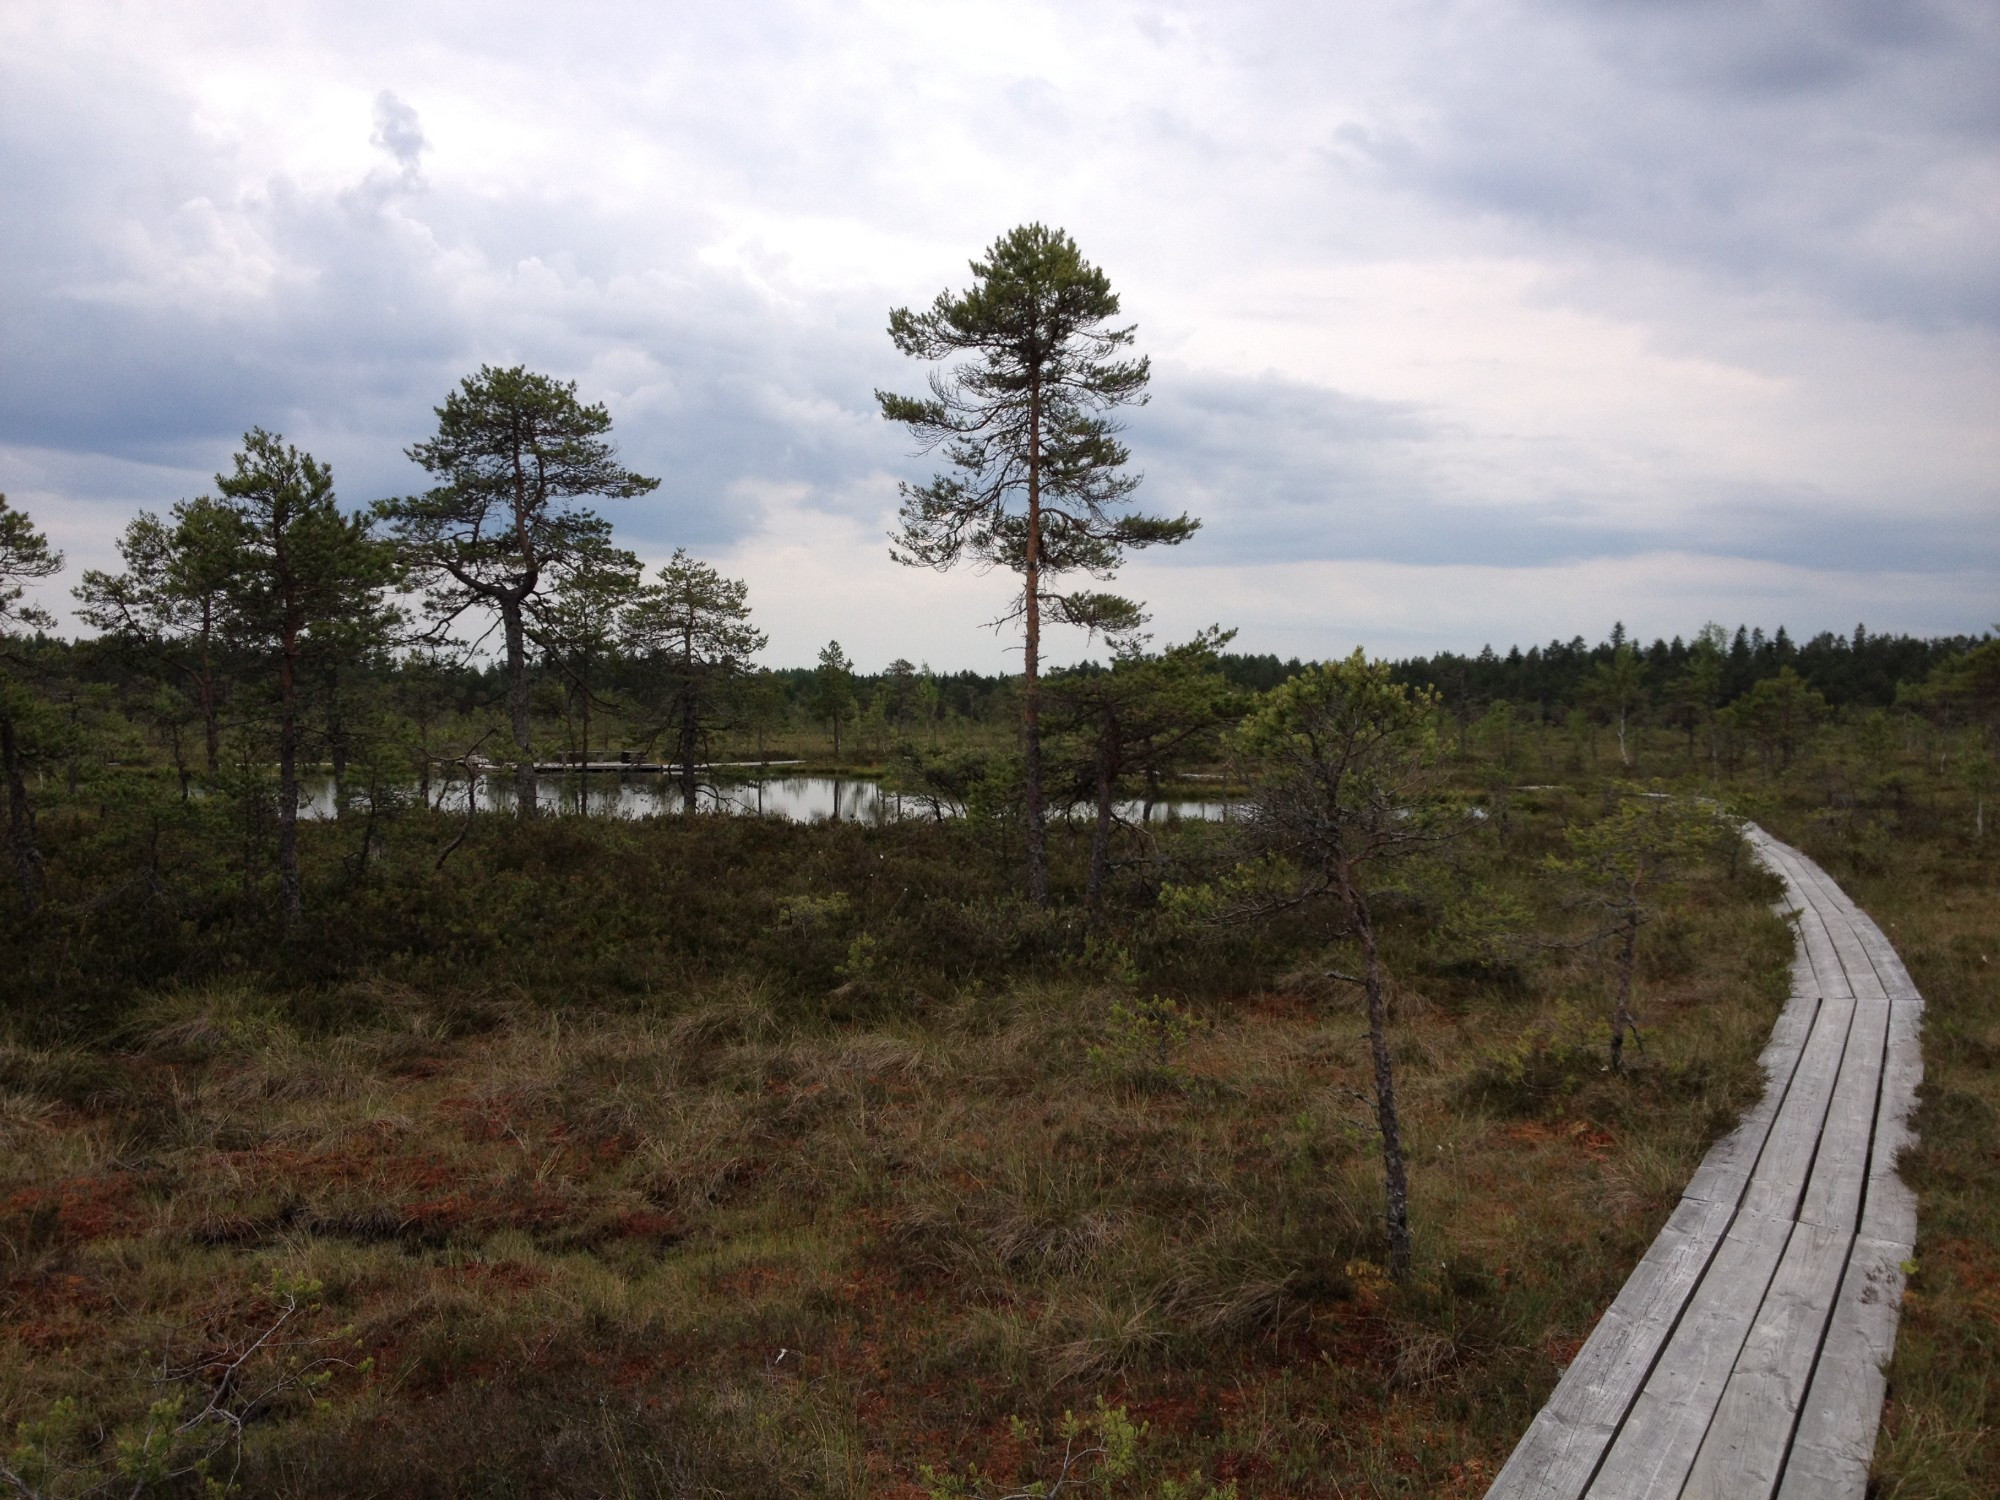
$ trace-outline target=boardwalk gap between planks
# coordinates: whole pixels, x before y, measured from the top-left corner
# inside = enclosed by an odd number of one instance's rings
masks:
[[[1799,937],[1790,997],[1761,1060],[1769,1078],[1764,1098],[1706,1157],[1671,1218],[1574,1360],[1489,1491],[1487,1500],[1863,1500],[1916,1225],[1915,1198],[1895,1172],[1921,1076],[1921,998],[1885,936],[1814,862],[1753,826],[1747,831],[1759,858],[1783,879]]]

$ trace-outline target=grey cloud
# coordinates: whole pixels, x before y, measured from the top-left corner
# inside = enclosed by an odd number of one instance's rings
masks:
[[[1157,511],[1188,510],[1205,521],[1199,543],[1160,561],[1262,563],[1344,559],[1416,564],[1531,565],[1667,551],[1707,553],[1837,570],[1891,569],[1924,572],[2000,567],[2000,515],[1873,515],[1811,490],[1719,479],[1692,483],[1671,510],[1622,505],[1615,489],[1552,481],[1539,495],[1499,503],[1441,457],[1462,435],[1440,414],[1407,404],[1372,401],[1275,377],[1231,379],[1165,367],[1155,377],[1155,400],[1129,423],[1128,437],[1145,472],[1144,505]]]
[[[407,173],[414,174],[419,168],[421,157],[427,145],[417,111],[390,91],[384,90],[377,97],[374,110],[375,129],[370,142],[388,152]]]
[[[212,473],[251,423],[279,429],[334,461],[343,494],[359,501],[422,482],[402,454],[456,380],[481,362],[524,362],[573,378],[612,407],[626,460],[664,481],[656,495],[613,511],[622,535],[646,549],[725,547],[757,531],[760,485],[802,489],[805,504],[870,519],[882,500],[878,476],[929,472],[872,410],[870,390],[917,386],[881,331],[888,303],[925,301],[1017,211],[1015,197],[983,197],[982,171],[1019,172],[1020,217],[1081,205],[1129,248],[1172,255],[1175,238],[1239,211],[1234,179],[1295,158],[1267,222],[1227,226],[1246,256],[1273,238],[1270,265],[1496,253],[1562,269],[1551,296],[1632,306],[1634,262],[1661,263],[1692,280],[1802,290],[1823,307],[1927,325],[2000,322],[1992,223],[1950,197],[1957,165],[1990,159],[2000,132],[2000,49],[1989,11],[1974,5],[1591,4],[1505,9],[1440,0],[1417,20],[1377,18],[1369,44],[1403,70],[1312,118],[1325,150],[1292,136],[1355,30],[1316,9],[1246,9],[1237,54],[1254,75],[1235,120],[1200,112],[1200,87],[1098,113],[1093,99],[1042,80],[911,72],[908,59],[818,55],[841,30],[808,13],[691,15],[668,32],[646,12],[594,12],[581,24],[522,8],[490,26],[424,22],[496,73],[509,51],[545,59],[549,86],[615,94],[617,126],[662,149],[663,201],[622,204],[588,173],[499,192],[462,190],[446,173],[457,115],[384,90],[352,125],[382,156],[343,190],[245,175],[163,72],[38,73],[0,59],[0,198],[35,210],[0,218],[0,443],[132,464],[114,486],[51,479],[55,490],[171,503],[181,476]],[[1351,558],[1421,563],[1537,563],[1671,548],[1839,568],[1995,566],[2000,539],[1963,496],[1958,520],[1911,522],[1798,488],[1689,476],[1675,504],[1621,505],[1617,486],[1427,406],[1361,398],[1294,380],[1229,378],[1163,361],[1130,434],[1149,507],[1201,514],[1205,530],[1169,564]],[[713,260],[729,207],[895,236],[952,238],[979,221],[946,264],[887,293],[788,283]],[[931,128],[967,145],[948,173],[914,177],[912,139]],[[1642,323],[1666,342],[1691,322],[1656,277]],[[355,45],[372,84],[390,44]]]
[[[1372,401],[1276,377],[1232,379],[1167,369],[1155,376],[1155,400],[1130,423],[1130,439],[1147,475],[1144,493],[1149,508],[1196,513],[1205,523],[1197,550],[1202,561],[1242,563],[1342,559],[1427,563],[1528,563],[1643,549],[1643,533],[1590,520],[1566,497],[1551,497],[1539,505],[1497,505],[1468,494],[1436,459],[1434,450],[1453,436],[1444,417],[1408,404]]]
[[[721,545],[759,522],[730,495],[742,478],[805,483],[833,495],[883,454],[857,438],[854,404],[886,376],[887,343],[872,326],[865,344],[822,321],[801,330],[726,278],[688,264],[696,233],[647,244],[685,279],[666,291],[632,261],[629,226],[555,190],[549,211],[426,197],[420,220],[364,189],[314,195],[281,178],[245,193],[226,156],[193,135],[171,95],[125,93],[118,128],[67,140],[13,138],[0,163],[19,200],[48,205],[34,232],[0,230],[9,295],[0,306],[0,441],[204,472],[220,467],[246,427],[263,424],[326,453],[350,499],[403,491],[423,479],[400,452],[429,429],[432,407],[476,364],[525,362],[583,379],[586,397],[613,401],[628,460],[665,480],[656,496],[619,514],[639,543]],[[158,270],[108,226],[138,220],[143,250],[157,248],[184,202],[218,205],[277,263],[270,287],[205,298],[147,280]],[[424,142],[414,112],[388,96],[376,106],[375,140],[407,164],[419,161]],[[135,136],[173,163],[174,187],[149,203],[130,192],[124,153]],[[592,366],[621,358],[647,372],[632,393],[592,381]]]
[[[1505,254],[1587,261],[1616,257],[1672,266],[1727,291],[1803,293],[1840,310],[1922,326],[2000,324],[2000,231],[1987,200],[2000,145],[2000,11],[1981,0],[1580,0],[1548,5],[1435,2],[1416,20],[1374,19],[1379,75],[1340,116],[1314,125],[1319,180],[1312,200],[1333,211],[1364,185],[1406,229],[1405,251],[1419,253],[1426,233]],[[1343,97],[1326,84],[1355,48],[1355,28],[1291,4],[1237,13],[1228,23],[1234,57],[1277,98]],[[1356,234],[1344,217],[1328,217],[1321,238],[1340,245]]]
[[[1524,14],[1496,57],[1460,59],[1450,83],[1433,95],[1441,127],[1402,161],[1413,185],[1585,244],[1676,261],[1749,286],[1808,287],[1864,313],[1923,322],[2000,322],[2000,286],[1990,272],[2000,241],[1990,213],[1970,197],[1973,180],[1940,167],[1992,162],[2000,140],[2000,29],[1989,5],[1724,3],[1692,5],[1580,5],[1539,24]]]
[[[1596,48],[1639,77],[1723,96],[1787,99],[1840,92],[1909,59],[1923,61],[1979,41],[1983,8],[1963,0],[1687,0],[1683,3],[1637,4],[1583,0],[1567,8],[1597,32]],[[1938,108],[1939,99],[1913,101],[1926,111]]]

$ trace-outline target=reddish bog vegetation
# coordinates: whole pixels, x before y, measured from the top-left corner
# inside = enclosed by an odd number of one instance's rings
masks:
[[[502,945],[476,988],[447,986],[419,960],[290,990],[268,972],[142,999],[103,1041],[20,1040],[0,1054],[0,1403],[11,1471],[37,1494],[194,1493],[216,1483],[253,1495],[983,1495],[1062,1474],[1064,1412],[1076,1412],[1073,1474],[1107,1495],[1477,1495],[1662,1220],[1706,1144],[1750,1094],[1790,947],[1757,879],[1720,861],[1673,888],[1640,951],[1644,1053],[1627,1077],[1605,1070],[1607,976],[1593,950],[1547,944],[1577,923],[1538,860],[1553,819],[1516,804],[1507,858],[1467,851],[1458,873],[1523,913],[1512,957],[1450,937],[1444,896],[1410,897],[1385,918],[1412,1185],[1415,1273],[1400,1286],[1385,1275],[1381,1177],[1359,1000],[1310,961],[1310,933],[1088,936],[1065,947],[1005,908],[959,909],[997,955],[991,975],[965,971],[971,944],[925,959],[938,911],[894,925],[906,831],[791,830],[799,892],[767,891],[745,950],[791,961],[671,967],[663,940],[621,960],[655,967],[633,993],[562,1001],[559,912],[530,933],[510,984]],[[618,881],[651,862],[667,886],[685,829],[610,832]],[[588,905],[590,864],[570,856],[570,895]]]

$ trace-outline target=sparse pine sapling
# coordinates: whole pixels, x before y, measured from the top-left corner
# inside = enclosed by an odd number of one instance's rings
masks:
[[[552,564],[553,586],[531,599],[528,609],[528,631],[561,677],[567,718],[571,709],[581,738],[575,752],[580,764],[577,803],[580,811],[588,811],[587,774],[591,760],[593,710],[601,704],[603,671],[619,648],[621,616],[639,590],[641,565],[633,553],[604,544],[581,547]]]
[[[81,617],[162,678],[176,678],[198,707],[203,727],[204,769],[211,779],[221,774],[220,720],[225,688],[222,629],[238,519],[232,509],[207,496],[176,503],[167,520],[143,510],[130,524],[117,546],[125,568],[117,574],[87,570],[75,591]]]
[[[1630,719],[1645,702],[1644,686],[1645,662],[1630,645],[1620,639],[1608,660],[1599,662],[1584,686],[1585,700],[1604,715],[1613,726],[1622,764],[1629,767],[1632,761],[1628,741]]]
[[[1290,875],[1285,888],[1243,904],[1250,911],[1314,905],[1330,913],[1333,931],[1359,945],[1363,973],[1336,977],[1359,984],[1366,1001],[1377,1122],[1383,1159],[1390,1274],[1400,1281],[1409,1277],[1412,1255],[1408,1173],[1389,1038],[1389,986],[1374,898],[1394,867],[1435,848],[1464,827],[1456,803],[1439,788],[1438,696],[1394,681],[1389,664],[1367,661],[1358,649],[1351,657],[1303,671],[1269,693],[1241,730],[1241,747],[1259,772],[1249,831],[1269,870]]]
[[[714,568],[678,549],[652,582],[638,592],[624,614],[624,644],[642,662],[651,705],[671,739],[685,810],[692,811],[697,803],[697,767],[729,691],[751,668],[751,659],[767,642],[765,634],[750,624],[747,584],[721,576]]]
[[[1550,860],[1552,870],[1575,884],[1581,902],[1600,918],[1593,941],[1613,943],[1614,996],[1611,1008],[1609,1058],[1612,1072],[1625,1072],[1625,1039],[1630,1033],[1643,1049],[1643,1038],[1635,1021],[1634,998],[1640,931],[1655,916],[1655,894],[1662,885],[1677,879],[1716,846],[1718,834],[1729,832],[1719,812],[1709,802],[1626,786],[1617,790],[1614,806],[1595,822],[1572,824],[1565,832],[1566,853]]]
[[[831,641],[819,654],[812,686],[812,698],[816,716],[831,730],[833,758],[838,762],[841,754],[841,734],[843,726],[854,714],[856,706],[852,665],[838,641]]]

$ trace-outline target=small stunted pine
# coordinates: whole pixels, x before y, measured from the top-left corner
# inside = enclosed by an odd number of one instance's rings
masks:
[[[592,712],[600,703],[603,671],[616,661],[621,649],[621,619],[640,589],[642,565],[634,553],[605,544],[587,546],[559,560],[553,568],[555,583],[529,604],[527,629],[562,679],[566,711],[573,705],[580,743],[575,747],[581,766],[576,807],[587,814],[589,803],[585,788],[593,743]]]
[[[767,636],[751,624],[747,584],[721,576],[717,570],[679,550],[658,571],[656,583],[641,588],[624,615],[625,646],[645,663],[647,683],[661,723],[671,737],[685,809],[693,811],[697,798],[696,768],[725,693],[750,669],[752,657],[767,644]]]
[[[1243,728],[1242,743],[1263,767],[1251,828],[1258,845],[1292,873],[1295,883],[1280,900],[1289,906],[1320,900],[1331,907],[1337,931],[1359,944],[1377,1115],[1383,1156],[1390,1274],[1400,1282],[1409,1276],[1412,1256],[1408,1175],[1388,1033],[1388,990],[1373,899],[1388,867],[1434,848],[1460,825],[1449,816],[1453,803],[1438,789],[1437,695],[1396,683],[1389,664],[1367,661],[1358,649],[1349,659],[1314,666],[1273,690]]]
[[[1625,1072],[1624,1042],[1628,1033],[1644,1047],[1633,1009],[1640,929],[1653,918],[1657,888],[1679,877],[1712,849],[1727,827],[1719,810],[1706,801],[1627,786],[1615,788],[1617,799],[1605,815],[1593,822],[1573,824],[1565,832],[1566,854],[1550,861],[1551,870],[1577,883],[1582,903],[1599,914],[1605,924],[1598,937],[1615,941],[1615,989],[1610,1020],[1609,1064],[1614,1073]]]
[[[158,677],[178,679],[201,718],[206,773],[212,778],[219,774],[221,713],[225,683],[220,657],[235,517],[228,507],[207,496],[175,503],[168,520],[144,510],[129,524],[117,547],[126,568],[117,574],[88,569],[74,592],[82,618],[141,659]]]
[[[301,672],[309,661],[363,661],[385,641],[397,614],[384,597],[397,575],[392,547],[373,536],[369,517],[344,515],[336,502],[330,469],[275,435],[253,428],[234,460],[233,473],[217,476],[218,493],[231,525],[216,538],[227,547],[226,629],[232,641],[269,670],[278,706],[279,797],[278,820],[280,895],[286,924],[296,923],[302,904],[298,843]]]

